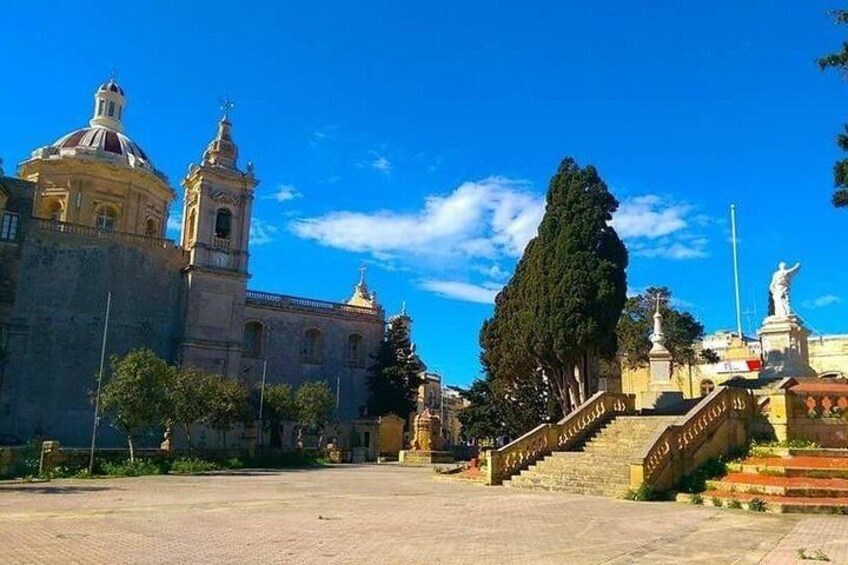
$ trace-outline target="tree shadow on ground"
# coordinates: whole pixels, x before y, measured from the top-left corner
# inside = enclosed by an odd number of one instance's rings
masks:
[[[73,494],[111,490],[120,490],[113,487],[105,486],[62,485],[48,485],[26,484],[24,485],[17,485],[13,486],[5,485],[0,486],[0,493],[9,491],[16,492],[26,492],[40,494]]]

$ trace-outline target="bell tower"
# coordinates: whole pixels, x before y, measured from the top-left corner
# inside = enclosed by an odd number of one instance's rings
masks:
[[[192,164],[182,184],[185,189],[181,245],[188,253],[188,263],[184,270],[186,306],[184,330],[180,348],[180,358],[182,363],[227,376],[237,376],[241,354],[246,283],[248,276],[248,249],[253,193],[258,183],[250,163],[243,172],[237,165],[238,149],[231,136],[231,124],[228,114],[231,104],[224,104],[224,113],[218,124],[217,134],[204,151],[200,165]]]

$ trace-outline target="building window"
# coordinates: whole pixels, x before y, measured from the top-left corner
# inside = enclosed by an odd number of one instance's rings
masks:
[[[114,117],[115,113],[115,105],[113,101],[108,102],[108,116],[110,117]]]
[[[320,364],[322,360],[322,334],[318,329],[312,328],[305,332],[304,337],[304,342],[302,354],[302,359],[304,363],[309,363]]]
[[[248,357],[258,358],[262,356],[264,327],[260,322],[248,322],[244,327],[244,355]]]
[[[105,102],[104,100],[100,100],[98,106],[97,114],[98,116],[102,116],[104,112],[105,106]]]
[[[222,208],[217,211],[215,225],[215,237],[223,239],[227,239],[230,237],[232,220],[232,215],[229,209]]]
[[[151,218],[148,218],[145,223],[145,235],[148,237],[157,237],[157,224],[155,220]]]
[[[118,106],[118,108],[117,117],[119,121],[122,119],[122,106]]]
[[[348,366],[356,367],[360,367],[364,366],[364,354],[363,339],[361,335],[356,334],[352,334],[348,337],[347,346],[347,353],[346,358]]]
[[[96,227],[102,231],[112,231],[114,230],[117,217],[117,210],[111,206],[105,205],[98,208],[96,218]]]
[[[186,232],[184,235],[184,239],[187,245],[191,244],[194,240],[194,235],[196,219],[196,211],[192,210],[189,215],[188,220],[186,227]]]
[[[49,199],[44,202],[43,209],[43,216],[53,221],[57,222],[62,221],[63,211],[63,207],[60,201],[55,199]]]
[[[700,392],[701,396],[706,396],[710,394],[715,389],[715,385],[713,381],[708,379],[703,379],[700,384]]]
[[[18,232],[19,230],[20,218],[19,214],[11,212],[4,212],[2,215],[2,221],[0,221],[0,240],[7,241],[16,241]]]

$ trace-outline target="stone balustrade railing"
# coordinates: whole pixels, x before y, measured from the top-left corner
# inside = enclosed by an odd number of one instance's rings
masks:
[[[598,392],[559,422],[542,424],[501,448],[488,451],[486,484],[497,485],[554,451],[564,451],[572,448],[580,441],[618,414],[634,414],[634,396],[620,393],[603,392]]]
[[[750,391],[741,388],[719,387],[697,404],[680,423],[671,425],[657,433],[640,457],[631,464],[631,488],[637,488],[644,483],[657,491],[665,491],[674,487],[684,475],[692,472],[709,458],[725,455],[733,449],[744,446],[747,442],[750,419],[755,412],[756,402]]]
[[[344,315],[374,319],[382,319],[384,315],[382,308],[370,308],[359,306],[291,296],[258,291],[248,290],[246,294],[246,301],[248,305],[284,310],[296,310],[337,315]]]
[[[95,239],[108,239],[150,247],[155,247],[167,249],[181,249],[178,245],[172,240],[132,233],[101,229],[97,227],[45,219],[33,219],[40,231],[54,233],[79,236]]]

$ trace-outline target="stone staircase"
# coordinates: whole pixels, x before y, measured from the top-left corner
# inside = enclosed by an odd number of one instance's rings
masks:
[[[727,466],[731,472],[721,479],[707,482],[707,491],[701,494],[704,505],[753,508],[752,501],[756,501],[757,509],[777,513],[809,513],[848,514],[848,449],[820,449],[816,450],[798,450],[782,456],[748,458],[741,463]]]
[[[549,490],[608,497],[622,497],[630,487],[630,462],[641,454],[647,444],[658,431],[677,421],[679,416],[643,416],[618,416],[597,431],[575,450],[555,452],[504,482],[504,486]]]

